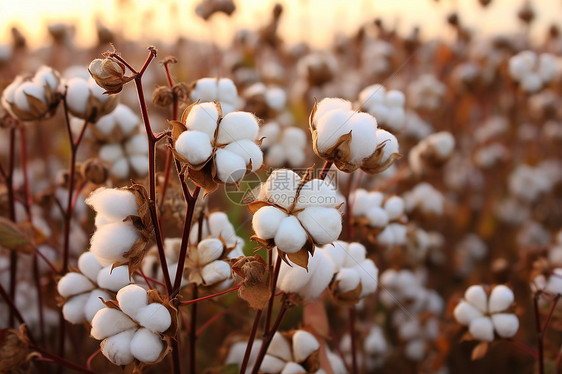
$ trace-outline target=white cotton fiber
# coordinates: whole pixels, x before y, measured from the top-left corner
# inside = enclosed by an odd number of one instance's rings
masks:
[[[207,222],[209,231],[212,236],[217,238],[220,237],[227,242],[231,241],[236,235],[233,225],[230,222],[226,213],[222,212],[214,212],[209,215]],[[205,232],[205,230],[202,231]]]
[[[510,307],[514,300],[514,295],[512,290],[508,287],[504,285],[496,285],[492,290],[490,295],[489,302],[488,310],[490,313],[494,313],[502,311]]]
[[[367,113],[359,112],[352,115],[346,125],[351,131],[352,138],[350,146],[350,163],[360,163],[363,159],[367,158],[373,154],[377,145],[377,137],[376,133],[377,127],[377,122],[374,117]]]
[[[306,369],[305,369],[300,365],[294,362],[288,362],[283,369],[280,374],[299,374],[306,373]]]
[[[377,147],[384,143],[383,154],[383,158],[382,156],[381,163],[386,162],[391,155],[395,153],[399,153],[399,147],[398,142],[395,136],[389,132],[385,130],[381,129],[377,129]]]
[[[534,72],[529,72],[524,76],[520,82],[523,89],[524,90],[528,93],[533,93],[539,91],[542,87],[542,80],[539,74]]]
[[[257,138],[259,127],[256,117],[252,113],[237,111],[228,114],[223,118],[219,125],[217,141],[218,144],[227,144],[235,141],[244,139],[253,140]]]
[[[149,161],[147,156],[145,155],[134,155],[129,157],[129,161],[132,168],[134,172],[140,176],[144,176],[148,174],[149,168]]]
[[[121,309],[128,315],[134,318],[139,309],[140,309],[148,304],[148,295],[146,291],[141,287],[137,285],[131,284],[119,290],[116,296],[118,302]]]
[[[285,107],[286,101],[286,94],[284,90],[278,87],[272,87],[266,91],[265,95],[265,99],[268,106],[273,109],[277,111],[281,111]]]
[[[175,146],[176,151],[187,159],[190,164],[194,166],[198,166],[208,160],[212,153],[213,148],[209,138],[204,132],[188,130],[180,134],[176,141]]]
[[[383,209],[379,207],[373,207],[367,212],[366,216],[369,221],[369,225],[373,227],[376,227],[380,228],[384,227],[388,224],[389,220],[389,216],[386,210]]]
[[[326,98],[321,100],[318,104],[317,109],[315,115],[315,121],[317,121],[324,115],[328,112],[334,110],[349,111],[352,107],[349,101],[338,98]]]
[[[260,367],[260,373],[268,374],[279,373],[284,367],[286,363],[282,360],[272,355],[268,354],[266,354],[263,359],[262,363]]]
[[[188,130],[198,131],[206,134],[210,140],[214,140],[215,136],[215,132],[217,125],[218,117],[218,113],[215,102],[205,102],[193,106],[188,116],[187,116],[185,125],[187,126]]]
[[[224,149],[217,149],[216,153],[215,162],[217,174],[218,179],[224,183],[234,183],[240,181],[244,176],[246,172],[246,164],[243,158],[232,152]]]
[[[335,279],[338,283],[338,291],[344,293],[356,289],[360,283],[361,279],[359,275],[354,268],[343,268],[336,273]]]
[[[145,134],[137,134],[130,138],[125,144],[125,152],[129,155],[147,155],[149,151],[148,147],[148,143]]]
[[[481,312],[468,302],[463,300],[461,300],[457,305],[454,310],[454,317],[460,324],[464,325],[468,325],[471,321],[475,319],[483,316]]]
[[[109,99],[110,95],[104,94],[105,90],[100,86],[96,83],[94,79],[90,77],[88,80],[88,84],[90,91],[91,95],[92,95],[97,98],[100,102],[104,103]]]
[[[112,299],[109,294],[99,289],[95,289],[88,294],[88,299],[83,305],[84,315],[89,324],[90,324],[94,317],[97,312],[105,307],[101,299],[108,301]]]
[[[285,361],[291,361],[292,359],[291,347],[289,343],[281,333],[276,332],[273,337],[267,352],[268,354],[279,358]]]
[[[84,322],[85,319],[84,306],[87,301],[90,295],[86,293],[75,296],[66,301],[62,309],[63,316],[65,320],[73,324],[78,324]]]
[[[238,94],[237,89],[234,83],[231,79],[226,78],[222,78],[218,80],[217,89],[217,94],[216,100],[221,102],[225,102],[231,104],[235,104],[238,98]]]
[[[91,336],[97,340],[101,340],[129,329],[137,327],[136,326],[135,322],[129,318],[126,314],[119,310],[105,307],[107,308],[102,309],[97,312],[92,320],[92,328],[90,332]]]
[[[308,236],[296,217],[290,216],[282,220],[274,239],[275,243],[280,250],[289,253],[294,253],[300,250],[305,244],[308,239]]]
[[[348,244],[346,242],[338,240],[330,244],[328,244],[322,247],[322,250],[325,254],[332,262],[334,266],[334,271],[337,272],[343,267],[346,261]]]
[[[317,123],[317,131],[318,135],[317,142],[317,147],[319,152],[324,152],[335,144],[341,136],[350,132],[349,123],[355,112],[351,111],[345,111],[333,110],[320,117]]]
[[[89,86],[87,81],[80,78],[71,78],[67,83],[68,88],[66,95],[67,104],[70,110],[76,113],[85,114],[87,107],[88,100],[90,95],[90,91]]]
[[[276,167],[282,167],[287,160],[287,151],[285,147],[281,144],[273,144],[267,151],[265,162],[267,166],[275,168]]]
[[[469,332],[474,338],[478,340],[490,342],[494,340],[494,328],[491,320],[487,317],[480,317],[471,321],[469,327]]]
[[[190,96],[193,102],[194,101],[200,100],[204,102],[213,101],[217,99],[218,79],[214,78],[203,78],[198,80],[193,88],[190,93]]]
[[[361,279],[362,289],[360,297],[364,297],[376,291],[378,284],[378,269],[372,260],[368,259],[359,264],[355,268],[358,272]]]
[[[225,280],[231,277],[232,272],[230,266],[227,262],[221,260],[217,260],[210,263],[203,267],[201,271],[201,276],[203,279],[205,285],[213,285],[217,283]]]
[[[295,127],[289,127],[284,130],[282,137],[282,143],[287,146],[291,146],[301,148],[305,148],[307,144],[307,138],[305,132],[301,128]]]
[[[516,315],[512,313],[498,313],[491,316],[494,327],[499,336],[503,338],[509,338],[513,337],[516,333],[519,327],[519,321]]]
[[[97,279],[97,283],[100,288],[106,289],[115,292],[119,291],[122,288],[130,283],[131,283],[129,273],[128,266],[119,266],[112,269],[112,265],[108,265],[101,270],[98,274]]]
[[[133,110],[127,106],[123,104],[118,104],[117,106],[111,114],[119,126],[123,134],[127,135],[137,128],[140,124],[140,120]]]
[[[363,262],[366,258],[366,253],[367,253],[366,249],[362,244],[355,242],[348,244],[345,258],[344,267],[353,267]]]
[[[405,354],[407,358],[413,361],[418,361],[422,360],[426,352],[426,345],[425,340],[421,339],[416,339],[406,344],[405,350]]]
[[[295,168],[303,166],[304,163],[306,159],[306,156],[304,150],[300,148],[294,147],[286,147],[285,150],[285,154],[287,162],[290,167]]]
[[[342,220],[341,215],[337,209],[321,207],[309,207],[298,214],[298,218],[315,242],[317,244],[322,245],[330,243],[338,239],[342,229]]]
[[[257,211],[254,215],[252,219],[252,225],[253,229],[257,236],[263,239],[273,239],[283,219],[288,216],[286,213],[272,206],[265,206]]]
[[[102,267],[97,260],[94,254],[86,250],[78,259],[78,267],[81,273],[85,275],[89,279],[94,282],[98,282],[97,281],[98,272],[102,269]]]
[[[36,72],[34,76],[33,81],[41,85],[48,85],[51,90],[56,90],[58,86],[58,80],[54,70],[50,67],[43,65]]]
[[[157,335],[146,329],[140,328],[142,329],[137,330],[130,343],[130,350],[132,355],[138,360],[145,363],[155,362],[161,354],[163,347],[162,339]]]
[[[367,108],[371,107],[378,104],[382,104],[385,100],[386,90],[383,86],[379,84],[375,84],[367,87],[362,90],[359,94],[358,98],[360,103],[362,107]]]
[[[63,297],[67,297],[85,292],[92,290],[95,286],[87,277],[80,273],[75,272],[71,272],[64,275],[59,281],[57,285],[57,290],[59,294]]]
[[[104,356],[116,365],[126,365],[131,363],[134,359],[130,349],[131,340],[133,339],[134,335],[134,330],[128,330],[113,336],[105,340],[101,344],[101,350]]]
[[[95,254],[101,265],[106,266],[118,262],[125,262],[126,260],[124,256],[131,248],[135,242],[140,236],[139,232],[135,229],[131,222],[116,222],[99,227],[92,237],[90,251]],[[107,259],[114,262],[107,263]]]
[[[259,132],[258,139],[262,138],[261,149],[265,149],[276,143],[277,139],[281,132],[281,129],[278,123],[274,122],[268,122],[260,127]]]
[[[115,143],[116,144],[105,144],[100,147],[99,153],[99,157],[104,161],[111,163],[119,159],[124,157],[123,147],[119,144]]]
[[[386,95],[385,100],[386,104],[390,106],[399,107],[403,107],[405,104],[405,96],[403,92],[398,90],[389,90]]]
[[[312,277],[312,273],[308,271],[304,268],[299,266],[294,265],[290,266],[284,262],[282,262],[280,270],[277,284],[278,288],[282,290],[287,293],[298,292],[310,281]],[[310,262],[312,262],[312,258],[309,254],[309,267],[311,266]]]
[[[481,313],[487,313],[488,309],[488,297],[485,291],[482,286],[478,285],[473,285],[468,288],[465,292],[464,297],[469,303],[478,309]]]
[[[130,170],[129,165],[127,158],[123,157],[114,162],[111,166],[109,171],[111,176],[118,179],[125,179],[129,177]]]
[[[368,192],[364,189],[356,189],[350,196],[350,200],[352,203],[352,212],[354,216],[365,216],[367,213],[369,207],[368,202]]]
[[[429,143],[433,146],[440,157],[444,159],[450,156],[454,149],[455,145],[455,140],[453,136],[448,132],[443,131],[433,134],[426,138]]]
[[[276,169],[271,174],[262,187],[265,200],[271,203],[274,203],[284,208],[289,208],[294,202],[297,189],[302,179],[294,171],[287,169]]]
[[[90,206],[99,214],[101,214],[110,220],[122,220],[130,215],[138,215],[138,205],[134,194],[128,190],[104,188],[102,187],[91,193],[85,201]]]
[[[313,300],[319,298],[329,285],[333,277],[334,269],[332,261],[320,251],[309,258],[309,270],[312,275],[309,281],[299,292],[304,299],[309,300]]]
[[[319,342],[317,340],[312,334],[304,330],[297,330],[294,334],[292,338],[293,348],[293,356],[296,362],[302,362],[306,360],[309,356],[320,348]]]
[[[262,166],[263,160],[263,155],[262,151],[258,145],[254,141],[246,139],[242,139],[231,143],[225,147],[225,149],[234,153],[241,157],[244,161],[247,166],[249,165],[251,160],[252,167],[251,171],[256,171]]]
[[[209,263],[217,259],[221,256],[224,251],[224,246],[221,240],[214,238],[203,239],[198,245],[197,248],[197,252],[198,262],[200,265]]]
[[[404,214],[404,202],[402,198],[398,196],[391,196],[384,204],[384,208],[388,214],[389,221],[395,220],[399,218]]]
[[[306,183],[301,187],[297,203],[294,209],[298,210],[314,206],[319,206],[332,208],[337,205],[336,190],[331,184],[323,180],[317,179],[313,179]]]
[[[151,331],[160,333],[166,331],[170,326],[172,321],[171,320],[170,312],[168,310],[164,305],[157,303],[152,303],[139,309],[136,314],[135,318],[137,322]]]

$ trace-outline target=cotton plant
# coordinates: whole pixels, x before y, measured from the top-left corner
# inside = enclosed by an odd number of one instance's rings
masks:
[[[176,274],[181,243],[181,238],[165,238],[163,245],[168,271],[171,279],[175,279]],[[141,270],[145,275],[155,279],[163,279],[163,274],[158,253],[157,245],[153,245],[147,252],[142,261]],[[182,286],[187,285],[187,280],[183,279],[182,282]]]
[[[262,139],[260,147],[264,153],[264,164],[270,167],[277,168],[288,166],[292,168],[302,167],[306,159],[307,138],[305,132],[301,128],[290,126],[283,126],[274,120],[261,126],[259,131],[258,138]]]
[[[276,169],[261,186],[259,194],[255,201],[247,206],[253,214],[252,225],[256,240],[268,248],[276,247],[279,253],[283,258],[287,257],[300,266],[306,267],[308,253],[314,253],[315,246],[321,246],[336,241],[342,231],[342,218],[338,208],[335,188],[328,182],[318,179],[301,178],[297,173],[287,169]]]
[[[284,89],[278,86],[272,85],[266,85],[261,82],[256,82],[245,89],[243,95],[245,102],[245,109],[250,112],[254,113],[261,118],[271,118],[285,109],[287,102],[287,95]]]
[[[239,181],[249,172],[253,172],[259,169],[263,162],[263,154],[257,140],[259,128],[258,120],[252,113],[237,111],[231,112],[223,116],[220,103],[195,103],[184,111],[181,122],[176,122],[179,134],[175,134],[174,148],[176,157],[189,166],[189,176],[209,193],[216,189],[219,183],[235,183]]]
[[[453,136],[450,132],[442,131],[430,135],[422,140],[411,149],[408,155],[409,166],[413,173],[417,175],[422,175],[433,169],[446,163],[453,155],[455,148],[455,140]]]
[[[432,127],[430,123],[420,117],[415,111],[411,110],[406,110],[404,124],[402,131],[402,135],[405,137],[420,140],[428,136],[434,132]]]
[[[200,239],[205,239],[212,238],[219,239],[224,242],[225,246],[233,249],[229,252],[231,257],[238,257],[243,255],[244,239],[238,236],[235,228],[229,219],[226,213],[219,211],[214,211],[205,215],[202,220],[201,232],[199,226],[199,221],[193,223],[190,234],[189,243],[191,245],[197,245]],[[201,238],[198,238],[200,231],[201,233]]]
[[[61,81],[60,74],[52,68],[47,66],[41,66],[32,77],[17,76],[2,92],[1,102],[3,107],[13,116],[23,121],[31,121],[49,117],[53,115],[61,98]]]
[[[400,90],[388,90],[383,86],[379,84],[375,84],[364,88],[359,94],[358,100],[361,107],[367,112],[376,118],[378,125],[395,132],[399,132],[404,128],[406,119],[405,108],[405,96]]]
[[[537,166],[532,166],[525,164],[519,164],[513,169],[508,178],[508,189],[513,196],[524,202],[533,202],[539,199],[539,197],[551,191],[553,187],[553,181],[544,170]]]
[[[114,178],[121,180],[127,179],[134,175],[141,177],[147,176],[149,170],[148,151],[148,144],[146,140],[146,135],[138,133],[121,143],[113,143],[103,144],[99,150],[99,158],[110,165],[109,170],[110,175]]]
[[[208,103],[215,102],[220,103],[222,114],[225,115],[237,110],[239,106],[239,100],[237,88],[232,80],[227,78],[202,78],[192,83],[190,90],[190,97],[193,102]],[[212,140],[212,134],[210,136]]]
[[[235,247],[228,248],[222,240],[218,238],[208,238],[202,240],[195,246],[191,246],[188,251],[186,266],[188,273],[188,278],[190,282],[201,286],[212,287],[216,289],[225,289],[233,283],[231,265],[225,260],[229,258],[229,254]]]
[[[364,363],[366,369],[371,372],[382,367],[384,364],[387,357],[390,353],[392,348],[387,340],[381,327],[373,324],[367,332],[362,345],[363,349],[357,357],[360,365]],[[349,334],[345,334],[340,341],[340,348],[348,364],[352,361],[351,354],[351,338]]]
[[[488,248],[485,242],[476,234],[471,233],[464,236],[457,244],[454,249],[454,262],[457,275],[464,278],[470,274],[476,264],[484,259],[488,254]]]
[[[407,94],[409,103],[414,109],[432,111],[438,109],[442,102],[446,92],[446,86],[433,75],[429,74],[425,74],[420,76],[408,86]]]
[[[380,76],[389,73],[392,66],[392,57],[396,51],[392,44],[386,41],[379,39],[372,40],[368,40],[363,47],[361,56],[362,70],[368,75]]]
[[[299,77],[305,81],[310,87],[321,86],[333,80],[338,70],[338,60],[330,53],[310,53],[303,57],[298,61],[296,69]]]
[[[325,98],[315,105],[310,116],[309,125],[312,136],[314,153],[329,162],[333,162],[338,169],[347,172],[352,172],[359,169],[371,174],[382,172],[401,156],[398,152],[398,142],[395,136],[389,132],[377,127],[377,119],[368,113],[353,111],[351,102],[337,98]]]
[[[493,342],[497,337],[502,338],[511,338],[516,334],[519,328],[519,319],[514,313],[510,311],[514,302],[514,295],[512,290],[508,287],[504,285],[498,285],[487,289],[481,285],[472,285],[465,291],[464,298],[457,305],[454,310],[454,314],[456,321],[467,328],[471,338],[485,342]]]
[[[427,182],[421,182],[408,191],[403,194],[403,197],[405,209],[409,214],[414,211],[418,211],[422,214],[426,214],[430,216],[438,216],[443,215],[445,203],[445,198],[441,192]]]
[[[114,95],[104,95],[104,89],[99,86],[93,78],[85,79],[79,77],[75,77],[65,81],[67,88],[66,94],[67,96],[67,105],[69,113],[76,117],[87,121],[94,124],[99,118],[112,112],[116,107],[118,103],[118,96]]]
[[[559,63],[554,55],[547,53],[542,53],[538,56],[534,51],[526,50],[518,53],[510,58],[508,68],[510,77],[516,82],[518,82],[523,91],[529,93],[533,93],[539,91],[545,86],[551,83],[557,76],[559,72]]]
[[[102,267],[92,252],[86,251],[78,259],[78,271],[73,271],[66,274],[60,279],[57,285],[57,290],[60,296],[64,298],[64,304],[62,308],[62,312],[65,319],[70,323],[77,324],[85,322],[91,323],[95,315],[100,309],[105,308],[101,299],[110,300],[114,298],[114,294],[122,288],[131,283],[130,275],[127,266],[120,266],[113,268],[112,264]]]
[[[138,285],[129,285],[117,291],[116,302],[110,303],[106,302],[107,306],[97,312],[92,321],[92,327],[90,333],[93,338],[101,341],[100,345],[102,354],[114,364],[122,366],[134,363],[140,367],[158,362],[168,353],[169,339],[169,334],[174,333],[177,326],[176,315],[177,311],[169,305],[165,305],[157,293],[153,291],[148,292]]]
[[[495,167],[499,164],[508,160],[510,156],[510,152],[508,148],[504,145],[500,143],[494,143],[487,145],[477,148],[473,154],[474,164],[481,169],[491,169]]]

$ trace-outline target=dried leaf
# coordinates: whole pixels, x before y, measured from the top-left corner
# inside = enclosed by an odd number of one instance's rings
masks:
[[[19,330],[5,328],[0,330],[0,373],[5,373],[18,372],[28,366],[31,356],[29,347],[30,343],[26,333],[25,325],[21,324]]]
[[[168,120],[168,122],[172,127],[172,137],[174,146],[178,138],[181,134],[182,133],[187,130],[187,129],[184,123],[178,121]]]
[[[256,309],[263,309],[267,303],[271,295],[270,290],[266,282],[257,283],[251,282],[244,282],[240,287],[238,291],[239,297],[247,301],[250,307]]]
[[[0,245],[5,248],[28,254],[33,253],[35,246],[32,236],[29,232],[22,230],[21,226],[6,218],[0,216]]]
[[[248,209],[251,214],[254,214],[260,209],[267,206],[271,206],[271,204],[265,201],[255,201],[246,205]]]
[[[308,262],[309,252],[306,247],[303,247],[302,249],[294,253],[286,253],[287,256],[290,261],[296,265],[305,268],[308,272]]]
[[[489,346],[489,342],[481,342],[475,347],[474,348],[471,355],[471,359],[473,360],[477,360],[483,358],[486,354]]]

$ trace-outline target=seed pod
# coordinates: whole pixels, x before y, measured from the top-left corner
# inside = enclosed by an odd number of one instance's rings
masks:
[[[108,176],[108,169],[104,165],[100,159],[95,158],[91,158],[82,163],[81,168],[81,173],[86,180],[92,183],[97,184],[104,184]]]
[[[88,68],[91,75],[99,86],[106,90],[106,93],[113,94],[120,92],[124,84],[132,78],[124,76],[125,70],[125,66],[119,61],[112,57],[108,57],[104,59],[96,59],[91,62]]]
[[[174,93],[172,89],[166,86],[159,86],[153,91],[152,98],[152,103],[160,107],[164,107],[168,106],[172,104],[174,99]]]

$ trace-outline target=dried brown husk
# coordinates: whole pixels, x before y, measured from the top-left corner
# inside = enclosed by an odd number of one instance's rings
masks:
[[[29,372],[29,364],[32,357],[40,355],[37,353],[33,353],[30,347],[31,345],[30,341],[27,335],[27,330],[25,325],[21,324],[18,330],[6,328],[4,329],[0,329],[0,373],[25,373]]]

